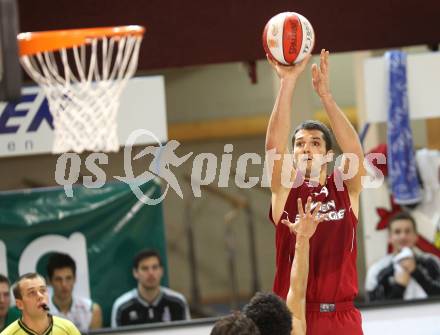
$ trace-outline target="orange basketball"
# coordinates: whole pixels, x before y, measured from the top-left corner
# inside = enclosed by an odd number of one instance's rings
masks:
[[[263,32],[263,47],[266,52],[271,58],[284,65],[291,65],[301,61],[306,56],[311,53],[314,46],[315,36],[313,28],[309,21],[303,16],[294,12],[283,12],[271,18],[267,23]]]

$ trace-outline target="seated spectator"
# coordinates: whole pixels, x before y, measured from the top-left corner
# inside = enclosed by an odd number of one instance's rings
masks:
[[[216,322],[212,330],[211,331],[210,335],[260,335],[259,330],[253,321],[240,312],[236,312],[222,318]]]
[[[392,254],[387,255],[372,266],[368,271],[366,282],[367,301],[374,301],[392,299],[402,299],[406,300],[426,298],[427,297],[440,294],[440,259],[434,255],[416,250],[415,247],[417,240],[417,229],[415,221],[411,215],[405,212],[400,212],[391,218],[388,227],[389,241],[392,246]]]
[[[49,258],[47,266],[47,274],[49,282],[53,290],[53,293],[49,300],[49,306],[51,314],[57,316],[67,319],[73,322],[78,329],[82,332],[86,332],[91,329],[95,329],[102,328],[102,314],[100,306],[87,298],[73,295],[73,291],[76,279],[76,266],[75,262],[69,255],[60,253],[53,253]]]
[[[8,278],[0,273],[0,332],[10,324],[21,317],[21,313],[19,311],[16,307],[10,307],[10,284]]]
[[[143,250],[135,256],[133,263],[133,275],[137,282],[137,287],[127,292],[118,298],[113,305],[112,311],[111,322],[111,327],[159,322],[164,322],[190,319],[189,310],[185,297],[181,294],[167,288],[160,286],[161,279],[163,275],[163,268],[160,256],[158,252],[154,250]]]

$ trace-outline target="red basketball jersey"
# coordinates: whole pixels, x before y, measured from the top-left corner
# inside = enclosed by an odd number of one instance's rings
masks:
[[[342,191],[337,190],[335,179],[339,177],[338,171],[327,177],[325,185],[314,186],[307,182],[296,188],[292,188],[288,196],[284,209],[288,214],[290,221],[295,220],[298,213],[297,206],[297,198],[301,198],[305,206],[308,196],[312,197],[313,204],[322,201],[321,213],[328,213],[328,220],[324,221],[319,224],[315,233],[310,240],[310,256],[306,302],[330,303],[354,300],[358,292],[356,262],[357,249],[356,232],[357,220],[351,208],[348,191],[345,183]],[[295,250],[295,237],[283,223],[279,222],[276,226],[276,271],[273,288],[274,292],[282,298],[286,299],[290,284],[290,272]],[[270,208],[269,217],[273,223],[272,212]],[[286,218],[286,212],[281,217]]]

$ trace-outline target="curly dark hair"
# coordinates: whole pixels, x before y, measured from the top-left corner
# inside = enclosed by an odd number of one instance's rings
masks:
[[[259,330],[253,321],[242,313],[238,312],[235,312],[218,320],[211,331],[210,335],[261,335]]]
[[[258,292],[254,296],[244,308],[243,311],[246,316],[252,319],[259,329],[261,335],[290,335],[292,328],[292,316],[285,302],[275,294],[271,293],[265,293]]]

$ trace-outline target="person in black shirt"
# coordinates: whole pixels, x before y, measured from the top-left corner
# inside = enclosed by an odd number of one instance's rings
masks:
[[[137,287],[127,292],[118,298],[113,304],[111,320],[111,327],[159,322],[164,322],[190,319],[189,310],[185,297],[181,294],[170,289],[160,286],[160,282],[163,275],[163,269],[161,259],[159,253],[154,250],[143,250],[135,256],[133,264],[133,275],[138,283]]]

